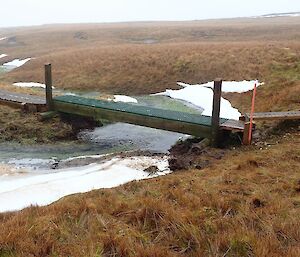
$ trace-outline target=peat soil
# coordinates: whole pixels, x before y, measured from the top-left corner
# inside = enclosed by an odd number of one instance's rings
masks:
[[[209,141],[205,139],[195,138],[191,138],[181,142],[179,142],[170,149],[169,168],[173,171],[184,170],[188,169],[193,168],[201,170],[210,165],[213,161],[222,159],[225,155],[226,149],[222,149],[214,148],[208,146]]]
[[[256,124],[258,125],[253,133],[253,141],[251,146],[245,146],[241,145],[241,135],[236,134],[231,135],[226,142],[224,141],[222,148],[213,148],[209,146],[209,140],[198,138],[189,138],[183,141],[180,141],[170,148],[169,168],[173,171],[177,171],[191,169],[196,169],[200,170],[209,166],[214,162],[223,158],[227,152],[233,149],[238,149],[242,151],[250,147],[262,150],[263,149],[271,147],[274,145],[279,144],[280,140],[290,134],[300,131],[300,120],[288,120],[284,121],[271,122]]]

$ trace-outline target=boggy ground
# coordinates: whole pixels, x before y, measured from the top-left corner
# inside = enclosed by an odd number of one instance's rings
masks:
[[[140,182],[133,182],[114,189],[99,190],[67,197],[47,207],[40,208],[32,207],[19,212],[0,215],[0,256],[202,256],[276,256],[300,256],[300,194],[300,159],[300,139],[299,124],[289,131],[274,131],[253,146],[218,150],[204,149],[200,147],[186,149],[188,154],[198,152],[197,156],[186,156],[190,166],[182,166],[181,170],[167,176]],[[12,36],[16,34],[15,42],[20,42],[21,47],[1,46],[3,51],[10,51],[11,57],[26,57],[30,54],[41,57],[2,78],[9,82],[23,80],[42,80],[42,64],[46,61],[53,61],[55,82],[62,87],[99,90],[108,93],[142,94],[163,91],[168,87],[174,87],[176,79],[194,83],[205,82],[218,77],[237,80],[258,78],[266,83],[258,89],[256,111],[283,111],[299,109],[300,100],[299,53],[299,20],[269,20],[234,22],[234,25],[220,22],[189,23],[178,30],[178,24],[169,24],[167,28],[142,24],[138,30],[127,25],[119,27],[89,30],[80,35],[75,33],[91,26],[64,27],[63,31],[57,27],[39,27],[35,29],[4,31]],[[243,112],[249,111],[252,92],[243,94],[229,94],[225,95]],[[153,45],[144,45],[128,42],[145,38],[149,34],[161,42]],[[57,39],[62,35],[67,38],[64,48]],[[36,48],[37,42],[50,47]],[[104,40],[100,42],[98,32]],[[259,125],[264,129],[268,124]],[[7,118],[3,126],[9,123]],[[15,116],[9,116],[12,121]]]
[[[54,143],[58,140],[67,141],[76,139],[76,133],[72,126],[65,122],[62,122],[57,116],[53,119],[47,121],[41,122],[39,114],[25,113],[18,109],[16,109],[2,105],[0,105],[0,142],[15,142],[23,144],[53,143]]]
[[[300,256],[300,236],[299,232],[300,220],[300,176],[299,172],[300,162],[300,129],[298,124],[292,129],[269,137],[263,147],[259,146],[242,147],[235,150],[227,151],[223,158],[219,160],[215,159],[209,166],[201,170],[193,169],[179,171],[167,176],[140,182],[133,182],[114,189],[99,190],[67,197],[47,207],[39,208],[32,207],[19,212],[0,215],[0,256],[240,256],[294,256]]]

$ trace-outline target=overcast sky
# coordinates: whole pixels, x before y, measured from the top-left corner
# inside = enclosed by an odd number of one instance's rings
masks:
[[[47,1],[41,0],[1,0],[0,9],[0,27],[36,25],[54,23],[71,23],[94,22],[144,21],[155,20],[190,20],[214,18],[222,18],[252,16],[277,12],[293,12],[300,11],[300,0],[51,0]]]

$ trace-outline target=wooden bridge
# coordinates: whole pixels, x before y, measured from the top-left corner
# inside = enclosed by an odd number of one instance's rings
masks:
[[[51,64],[45,66],[46,101],[49,110],[69,114],[92,118],[96,120],[106,120],[114,122],[120,122],[166,130],[211,139],[213,145],[218,146],[222,135],[222,130],[238,131],[242,132],[244,129],[244,122],[220,118],[220,112],[221,92],[222,80],[215,81],[214,90],[213,110],[212,117],[168,110],[143,106],[136,104],[118,103],[107,101],[91,99],[75,96],[66,96],[52,97],[52,85]]]
[[[206,138],[211,138],[212,134],[212,117],[186,113],[143,106],[135,104],[119,103],[97,100],[74,96],[60,96],[53,99],[53,110],[64,113],[80,115],[80,116],[89,117],[98,120],[104,120],[127,123],[154,128],[183,133]],[[228,122],[235,123],[237,129],[243,130],[243,122],[233,121],[226,119],[219,119],[219,121],[221,128],[228,129]]]
[[[43,114],[43,117],[51,116],[54,112],[77,115],[90,118],[97,120],[106,120],[114,122],[121,122],[182,133],[211,139],[212,145],[218,146],[222,140],[223,131],[238,132],[243,132],[243,144],[251,144],[248,138],[249,130],[249,114],[242,115],[239,121],[219,118],[220,110],[222,80],[216,80],[214,84],[214,92],[212,117],[156,108],[144,106],[136,104],[120,103],[85,98],[77,96],[66,96],[52,97],[52,79],[51,66],[49,63],[45,68],[46,101],[40,97],[26,95],[0,90],[0,103],[8,104],[14,106],[18,106],[27,111],[43,111],[48,110],[49,112]],[[300,119],[300,111],[294,111],[292,112],[284,112],[254,113],[253,119],[256,120]]]
[[[213,92],[214,91],[212,116],[207,116],[169,110],[161,109],[134,104],[122,103],[84,98],[83,97],[66,95],[52,98],[52,81],[51,64],[46,64],[45,69],[46,101],[40,97],[30,96],[22,94],[0,91],[0,103],[17,105],[28,111],[40,111],[49,110],[48,114],[44,114],[43,117],[50,117],[55,112],[82,116],[98,120],[107,120],[107,121],[128,123],[143,126],[171,131],[211,139],[212,145],[218,146],[222,140],[222,135],[227,134],[223,131],[238,132],[243,132],[243,144],[249,144],[248,136],[249,132],[248,119],[248,115],[244,114],[244,119],[238,120],[240,121],[220,118],[220,111],[222,80],[215,80]],[[267,117],[268,119],[275,118],[277,119],[281,117],[290,118],[299,117],[299,112],[278,114],[274,113],[254,114],[254,119],[258,119]]]

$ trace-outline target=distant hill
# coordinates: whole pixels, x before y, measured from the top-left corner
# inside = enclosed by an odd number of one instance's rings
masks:
[[[255,16],[255,18],[268,18],[283,17],[300,17],[300,12],[292,12],[288,13],[275,13],[267,14],[259,16]]]

